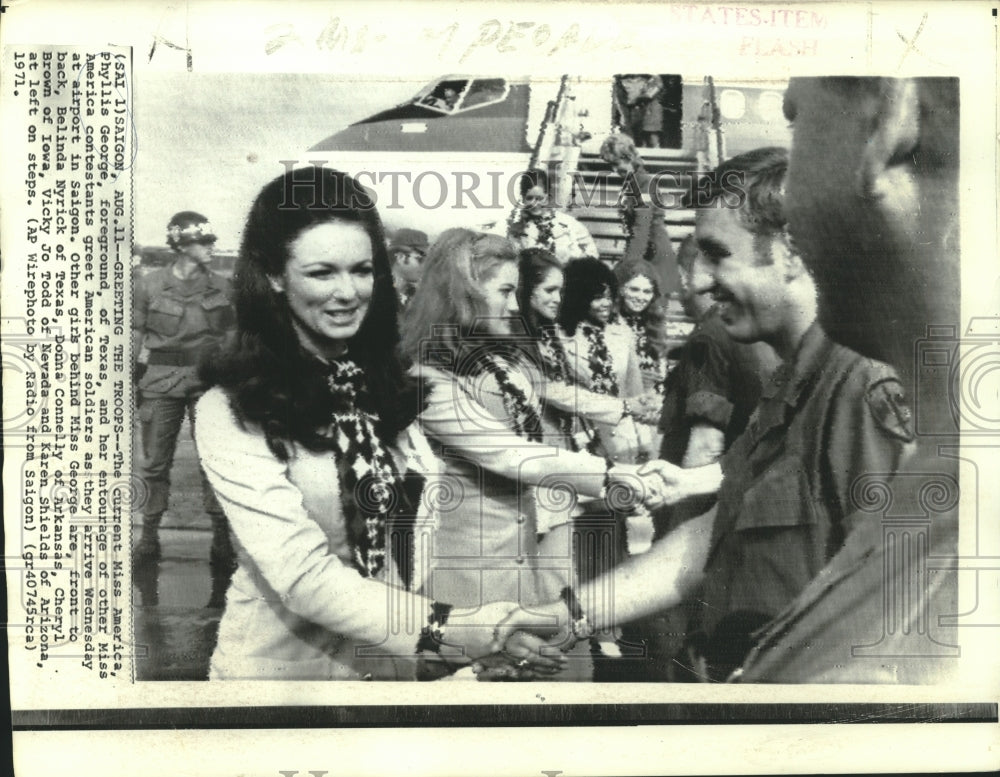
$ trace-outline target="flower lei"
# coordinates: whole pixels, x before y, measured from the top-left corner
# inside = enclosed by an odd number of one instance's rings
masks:
[[[505,410],[508,416],[513,422],[513,430],[518,436],[534,441],[542,441],[542,429],[539,411],[528,398],[522,389],[514,384],[510,378],[507,365],[498,357],[490,355],[481,360],[482,369],[495,379],[500,389]]]
[[[588,364],[591,376],[591,390],[599,394],[614,396],[619,396],[619,388],[614,371],[610,353],[607,346],[603,327],[598,327],[581,322],[580,328],[588,343]]]
[[[636,350],[639,360],[639,367],[643,372],[662,373],[662,361],[659,353],[649,338],[648,332],[642,314],[626,313],[622,312],[621,320],[629,326],[635,336]]]
[[[328,433],[338,467],[341,497],[345,514],[347,531],[355,564],[366,577],[376,577],[385,565],[385,533],[389,514],[397,503],[401,480],[392,457],[382,444],[376,432],[377,415],[360,410],[357,400],[364,390],[363,371],[350,359],[341,359],[328,364],[327,385],[336,402]]]
[[[543,360],[543,365],[547,379],[558,381],[569,382],[570,375],[568,358],[561,340],[554,326],[545,326],[540,329],[539,350]]]
[[[540,329],[539,347],[546,379],[552,381],[571,383],[575,382],[571,375],[568,357],[555,326],[545,326]],[[585,418],[561,411],[553,410],[561,433],[569,442],[570,450],[580,451],[580,446],[573,432],[579,427],[586,440],[584,446],[588,452],[594,453],[597,443],[596,432],[592,424]]]

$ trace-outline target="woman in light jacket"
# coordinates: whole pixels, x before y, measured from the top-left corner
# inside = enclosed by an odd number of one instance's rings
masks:
[[[473,657],[505,650],[535,672],[553,671],[560,664],[537,654],[541,641],[509,636],[502,622],[516,609],[513,602],[486,605],[464,622],[448,603],[413,595],[406,586],[411,572],[407,549],[417,509],[414,490],[405,488],[408,465],[431,454],[408,429],[419,408],[419,392],[397,359],[396,299],[380,220],[366,191],[350,177],[322,167],[287,172],[262,189],[248,217],[235,276],[236,336],[204,372],[211,388],[197,405],[196,441],[201,462],[234,531],[240,563],[229,590],[210,669],[211,679],[413,679],[423,667],[434,676],[462,663],[458,653]]]
[[[537,348],[540,366],[545,379],[541,400],[543,412],[541,416],[545,441],[573,451],[585,451],[604,456],[605,451],[594,425],[601,424],[627,435],[635,421],[627,415],[628,406],[622,399],[590,391],[582,385],[570,362],[562,331],[557,322],[561,305],[564,277],[562,266],[550,252],[537,248],[520,251],[518,301],[527,335]],[[608,515],[602,500],[567,500],[559,490],[539,489],[537,494],[539,520],[540,552],[543,557],[569,558],[574,544],[571,534],[572,519],[589,516],[583,523],[601,524],[596,515]],[[574,559],[574,568],[579,566],[580,556]],[[576,546],[580,545],[578,530]]]

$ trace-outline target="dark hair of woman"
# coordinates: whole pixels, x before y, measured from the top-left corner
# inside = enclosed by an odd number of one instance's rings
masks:
[[[552,322],[542,321],[531,305],[531,298],[537,287],[541,285],[552,270],[563,272],[562,265],[551,252],[545,249],[536,247],[522,250],[519,255],[519,270],[518,303],[525,325],[527,334],[534,338],[541,337],[541,327]]]
[[[417,383],[407,376],[398,353],[397,299],[393,286],[383,227],[370,194],[348,174],[320,166],[287,171],[262,189],[248,214],[233,282],[238,331],[218,357],[202,365],[202,379],[209,385],[219,385],[227,390],[239,422],[259,424],[273,453],[281,460],[288,460],[287,442],[296,442],[313,451],[329,447],[329,439],[322,434],[338,404],[327,383],[328,366],[300,345],[285,296],[273,288],[268,278],[281,276],[289,259],[289,246],[305,229],[330,222],[346,222],[360,225],[370,238],[373,258],[373,290],[368,311],[356,334],[347,342],[347,355],[363,372],[365,389],[357,397],[358,408],[378,416],[377,431],[382,440],[392,441],[419,413]]]
[[[537,186],[544,190],[548,195],[549,191],[549,185],[548,176],[545,170],[541,169],[532,169],[521,174],[519,178],[519,186],[520,196],[523,198],[529,190]]]
[[[617,280],[612,270],[600,260],[595,258],[580,258],[568,262],[564,269],[564,284],[562,304],[560,311],[559,322],[568,336],[573,336],[579,324],[587,319],[592,301],[603,295],[606,290],[610,292],[612,299],[617,298],[618,290]]]

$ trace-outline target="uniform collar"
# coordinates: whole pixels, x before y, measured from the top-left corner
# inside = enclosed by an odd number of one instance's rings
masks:
[[[763,388],[759,405],[748,429],[756,443],[772,429],[783,427],[786,423],[788,415],[797,405],[828,358],[833,345],[818,323],[813,323],[803,336],[793,358],[779,366]]]
[[[804,334],[792,359],[779,366],[762,391],[762,400],[779,400],[793,407],[797,404],[802,393],[827,360],[833,345],[818,322],[814,322]]]
[[[166,280],[164,284],[165,289],[178,286],[189,286],[198,283],[199,281],[207,283],[211,285],[213,274],[210,269],[202,265],[196,263],[196,270],[187,280],[183,280],[176,275],[173,270],[174,265],[173,263],[165,269]]]

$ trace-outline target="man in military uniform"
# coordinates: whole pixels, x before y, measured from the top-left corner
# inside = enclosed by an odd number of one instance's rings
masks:
[[[158,529],[168,504],[171,471],[178,435],[186,414],[193,421],[193,406],[204,390],[198,378],[198,362],[218,346],[235,323],[228,280],[209,269],[216,237],[206,217],[191,210],[175,214],[167,226],[167,242],[177,256],[172,264],[142,277],[135,287],[133,313],[133,360],[141,351],[147,355],[147,367],[138,384],[144,461],[140,472],[148,492],[143,509],[142,534],[133,552],[136,564],[160,558]],[[214,571],[232,571],[234,558],[227,520],[202,472],[203,502],[214,528],[210,559]]]
[[[614,602],[606,611],[585,613],[596,629],[633,620],[682,602],[700,585],[700,626],[707,636],[704,655],[717,663],[707,668],[708,680],[723,680],[744,658],[733,646],[751,647],[749,631],[771,620],[810,583],[850,535],[863,475],[894,473],[910,449],[913,436],[900,384],[891,368],[831,341],[817,321],[817,289],[787,232],[782,194],[789,156],[783,148],[764,148],[733,158],[719,167],[717,181],[743,180],[742,194],[734,203],[721,185],[701,193],[695,235],[708,271],[700,291],[711,291],[726,332],[739,343],[763,342],[771,346],[784,362],[763,388],[761,401],[744,431],[718,463],[686,469],[661,461],[646,464],[645,473],[656,469],[664,480],[664,500],[672,504],[694,496],[717,493],[716,507],[678,527],[641,556],[617,568],[613,583],[601,578],[584,585],[580,601],[603,602],[602,591],[614,590]]]
[[[895,365],[907,387],[941,379],[941,362],[923,362],[915,345],[928,336],[928,327],[952,328],[957,337],[933,343],[939,354],[946,348],[958,354],[961,313],[958,199],[959,158],[959,81],[951,78],[793,78],[785,98],[785,112],[794,129],[788,177],[788,218],[798,243],[823,293],[820,316],[831,337],[859,352]],[[894,478],[877,476],[847,523],[855,528],[823,570],[756,639],[756,647],[741,669],[740,680],[752,682],[936,683],[967,670],[976,683],[984,677],[971,657],[970,641],[983,630],[966,627],[961,652],[957,645],[964,617],[978,627],[987,598],[975,587],[990,585],[972,571],[967,578],[974,593],[965,609],[957,600],[957,570],[963,568],[957,560],[959,502],[958,428],[951,403],[961,398],[923,390],[929,400],[919,405],[920,431],[931,430]],[[995,340],[998,318],[980,320]]]
[[[731,172],[743,172],[745,203],[740,209],[722,207],[724,192],[708,192],[712,206],[697,212],[696,239],[710,270],[702,290],[710,290],[719,304],[719,315],[729,335],[739,343],[763,342],[771,345],[784,362],[764,387],[761,400],[746,429],[721,460],[722,482],[707,550],[700,627],[709,640],[705,651],[719,662],[707,667],[711,679],[723,680],[743,659],[731,646],[742,641],[749,648],[747,629],[762,625],[779,613],[814,577],[839,548],[852,528],[845,519],[854,512],[856,483],[866,474],[895,472],[913,440],[900,383],[891,368],[832,342],[818,323],[816,287],[787,233],[782,192],[789,157],[784,149],[767,148],[736,157],[718,168],[718,180],[724,181]]]
[[[692,233],[683,241],[678,252],[685,311],[698,323],[684,344],[669,354],[678,362],[667,379],[658,423],[663,435],[659,453],[659,459],[684,467],[697,467],[716,462],[743,432],[761,397],[763,385],[776,367],[778,360],[773,350],[762,342],[743,344],[730,339],[709,292],[694,293],[696,288],[711,287],[704,277],[705,265]],[[680,607],[672,608],[645,622],[643,636],[649,655],[648,679],[691,682],[695,679],[681,649],[689,629],[689,614],[697,611],[697,595]],[[654,542],[660,539],[686,520],[701,515],[714,504],[713,494],[655,510],[653,514]]]

